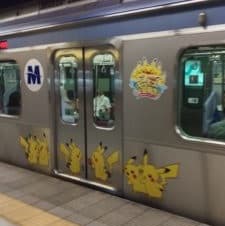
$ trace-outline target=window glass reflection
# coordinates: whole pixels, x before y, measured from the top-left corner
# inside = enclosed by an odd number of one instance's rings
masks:
[[[61,106],[61,116],[62,120],[68,123],[73,123],[77,124],[79,119],[79,101],[78,94],[77,73],[77,67],[78,67],[76,58],[73,56],[64,56],[62,57],[61,57],[59,62],[60,74],[60,84]]]
[[[19,69],[18,65],[14,62],[0,62],[0,113],[6,114],[9,115],[19,115],[21,110],[21,99],[20,80]]]
[[[96,55],[93,59],[93,86],[94,84],[93,91],[93,109],[94,123],[98,126],[104,127],[108,128],[113,127],[115,119],[115,111],[114,113],[115,107],[115,103],[114,99],[115,93],[115,83],[114,85],[115,77],[115,62],[114,57],[110,54],[98,54],[100,55]]]
[[[225,140],[225,72],[225,52],[224,47],[208,47],[200,48],[187,49],[182,56],[180,66],[181,64],[182,86],[181,105],[180,124],[183,130],[189,135],[197,137],[203,137],[218,140]]]

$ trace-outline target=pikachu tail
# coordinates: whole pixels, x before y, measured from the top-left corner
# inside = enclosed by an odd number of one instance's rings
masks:
[[[19,142],[21,146],[25,149],[25,153],[26,152],[28,151],[28,147],[29,145],[25,138],[24,139],[21,135],[19,138]]]
[[[179,169],[179,165],[177,164],[173,164],[171,165],[170,165],[165,168],[167,172],[165,173],[168,178],[174,178],[178,176]]]
[[[179,164],[171,164],[173,165],[169,165],[163,168],[161,168],[157,171],[161,174],[161,177],[168,178],[176,178],[178,176],[179,168]]]
[[[68,149],[65,144],[60,144],[60,150],[63,154],[64,156],[66,161],[69,161],[70,155],[70,153]]]
[[[109,170],[111,170],[113,165],[119,161],[119,152],[118,151],[114,151],[107,159],[106,161],[107,161],[109,168]]]

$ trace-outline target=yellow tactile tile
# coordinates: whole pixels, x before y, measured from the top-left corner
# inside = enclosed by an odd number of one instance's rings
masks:
[[[6,202],[0,204],[0,211],[1,215],[4,215],[15,210],[23,208],[25,205],[24,203],[18,202],[14,200],[10,200]]]
[[[8,212],[5,214],[3,214],[3,217],[7,217],[5,218],[9,219],[14,222],[18,223],[26,220],[27,219],[28,219],[41,214],[43,211],[40,210],[27,205],[28,206],[22,207],[24,208],[19,208],[13,211]]]
[[[0,217],[2,217],[8,220],[13,223],[15,223],[20,226],[78,226],[80,225],[61,219],[61,218],[32,206],[24,203],[20,201],[13,198],[11,198],[6,195],[0,193]]]
[[[5,195],[0,194],[0,204],[13,200],[13,199]]]
[[[54,222],[61,220],[60,218],[50,214],[44,212],[39,215],[31,218],[30,219],[20,223],[21,226],[46,226]]]
[[[58,221],[53,223],[47,226],[78,226],[80,225],[70,222],[69,222],[65,220],[60,220]]]

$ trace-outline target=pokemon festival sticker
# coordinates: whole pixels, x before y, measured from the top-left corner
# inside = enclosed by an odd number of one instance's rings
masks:
[[[156,59],[152,60],[152,62],[148,63],[147,59],[143,59],[143,60],[139,62],[132,72],[131,75],[129,85],[133,90],[133,94],[138,98],[148,98],[154,100],[156,100],[160,98],[160,97],[167,88],[166,84],[165,86],[166,80],[166,74],[162,69],[161,63]]]

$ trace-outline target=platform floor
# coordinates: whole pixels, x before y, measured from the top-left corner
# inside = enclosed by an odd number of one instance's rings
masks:
[[[0,163],[0,226],[12,226],[16,225],[27,226],[90,226],[206,226],[206,225],[189,219],[143,205],[124,199],[78,185],[58,179],[27,170],[3,163]]]

